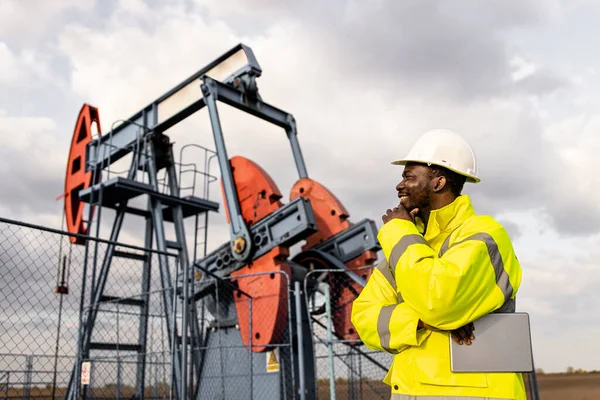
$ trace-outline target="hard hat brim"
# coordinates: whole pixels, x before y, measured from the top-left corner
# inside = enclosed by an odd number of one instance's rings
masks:
[[[473,183],[479,183],[481,180],[477,176],[471,175],[447,166],[443,164],[434,162],[420,160],[405,159],[397,160],[391,162],[392,165],[405,165],[410,162],[420,164],[431,166],[429,165],[435,165],[440,167],[445,168],[458,174],[466,177],[466,182]]]

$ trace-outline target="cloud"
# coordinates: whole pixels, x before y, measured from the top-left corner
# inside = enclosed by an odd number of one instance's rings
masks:
[[[487,2],[485,8],[476,3],[464,1],[454,2],[450,5],[437,1],[380,1],[367,3],[340,1],[314,4],[288,2],[254,1],[233,5],[231,0],[210,7],[205,0],[196,0],[211,18],[223,19],[242,33],[250,35],[255,32],[255,26],[272,27],[302,21],[311,21],[303,26],[304,34],[318,47],[327,48],[329,68],[341,72],[340,80],[361,81],[363,89],[373,86],[385,91],[393,91],[397,98],[407,94],[429,100],[433,98],[445,98],[468,103],[494,96],[503,96],[520,90],[535,95],[553,91],[565,83],[557,77],[551,80],[549,76],[537,77],[537,72],[529,79],[533,83],[516,85],[511,78],[512,67],[510,62],[513,50],[506,41],[506,33],[520,28],[538,25],[554,18],[561,10],[558,2],[548,1],[543,3],[528,1],[507,5],[501,2]],[[309,64],[314,57],[307,54],[304,59]],[[254,21],[244,23],[243,19]]]
[[[43,79],[50,78],[45,58],[35,51],[27,49],[23,50],[18,54],[12,50],[5,42],[0,41],[0,69],[3,73],[0,77],[0,86],[12,88],[26,87],[34,84],[38,84]]]
[[[595,306],[600,300],[596,289],[600,283],[600,274],[597,268],[597,260],[600,255],[597,250],[599,237],[596,236],[587,240],[559,241],[561,245],[552,247],[549,243],[542,251],[531,254],[519,255],[523,269],[523,281],[518,295],[517,306],[518,311],[529,313],[531,318],[532,340],[536,364],[548,371],[564,371],[567,364],[591,370],[598,368],[594,360],[588,358],[587,354],[596,354],[591,350],[596,346],[592,332],[599,329],[593,321],[600,319],[600,313]]]
[[[499,219],[498,222],[503,225],[503,226],[507,232],[510,238],[513,242],[517,240],[522,236],[522,232],[520,227],[518,223],[511,221],[512,220]]]
[[[40,39],[44,34],[59,26],[64,21],[63,17],[71,11],[75,10],[80,11],[90,11],[96,0],[55,0],[51,1],[41,0],[29,0],[25,1],[13,0],[2,0],[0,3],[0,37],[16,38],[20,41],[34,41]]]
[[[6,72],[0,80],[12,93],[0,100],[0,168],[4,193],[0,207],[2,215],[23,216],[47,223],[61,212],[60,203],[52,200],[62,191],[65,161],[80,100],[99,107],[104,134],[116,120],[128,117],[240,41],[251,46],[264,70],[258,84],[264,100],[295,115],[299,136],[309,175],[333,191],[350,211],[353,222],[368,216],[380,224],[383,211],[397,202],[395,188],[402,170],[389,162],[405,154],[421,132],[438,127],[457,129],[471,142],[477,153],[482,184],[466,186],[478,212],[497,216],[519,247],[525,273],[518,305],[532,312],[541,352],[557,344],[539,337],[553,330],[555,320],[566,326],[579,326],[587,320],[586,307],[598,300],[592,293],[599,278],[593,268],[593,254],[588,258],[580,256],[598,244],[592,241],[580,246],[566,239],[578,236],[578,241],[597,233],[600,225],[595,155],[600,151],[597,132],[600,122],[595,109],[594,74],[585,67],[577,68],[578,77],[558,64],[544,63],[539,54],[529,53],[521,40],[531,28],[546,27],[565,16],[561,3],[552,1],[510,3],[494,1],[481,4],[461,1],[451,5],[436,1],[321,2],[312,4],[266,0],[208,2],[201,0],[193,2],[135,1],[119,2],[114,9],[95,7],[103,15],[101,24],[84,17],[92,3],[50,2],[34,18],[51,18],[54,24],[29,37],[0,42],[0,64]],[[275,179],[286,200],[297,176],[285,132],[224,105],[219,106],[229,156],[240,154],[255,160]],[[167,132],[175,144],[176,157],[185,144],[196,143],[213,147],[212,131],[205,109]],[[229,238],[223,211],[210,220],[209,252]],[[126,222],[120,240],[141,244],[144,221],[137,217]],[[47,82],[55,75],[65,82],[57,93],[30,88],[29,81]],[[114,277],[136,281],[135,266],[127,264]],[[16,98],[27,99],[22,93],[35,93],[30,102],[40,101],[34,113],[29,101],[22,101],[24,109],[15,109]],[[108,236],[112,213],[103,210],[102,235]],[[525,218],[548,222],[534,231],[523,224]],[[17,35],[19,27],[0,23],[0,31]],[[222,203],[218,182],[211,187],[211,198]],[[185,160],[204,164],[198,153],[188,152]],[[552,240],[538,252],[532,243],[542,242],[552,232]],[[559,361],[544,359],[542,366],[562,363],[563,352]],[[188,242],[193,240],[193,227],[187,223]],[[103,321],[105,332],[115,327],[107,320]],[[1,16],[23,15],[25,8]],[[114,169],[127,168],[126,159]],[[215,163],[211,172],[220,177]],[[568,241],[568,249],[558,247]]]
[[[3,187],[2,202],[5,217],[28,216],[50,212],[54,214],[60,210],[57,203],[53,203],[54,198],[61,194],[64,186],[64,172],[66,156],[68,152],[68,142],[60,137],[53,119],[46,117],[24,117],[12,116],[0,109],[0,183]],[[61,143],[63,150],[58,150]]]
[[[561,121],[548,127],[549,132],[561,130],[565,133],[559,152],[557,149],[556,164],[563,167],[555,173],[548,171],[543,175],[549,189],[548,198],[543,202],[554,219],[557,232],[564,232],[570,235],[583,236],[598,232],[597,226],[600,222],[600,215],[597,205],[600,200],[600,193],[596,189],[600,182],[595,172],[600,165],[596,155],[600,149],[600,141],[597,137],[600,126],[600,115],[592,114],[579,119],[579,123]],[[566,126],[569,132],[564,132]]]
[[[539,98],[569,87],[558,73],[538,65],[519,52],[512,52],[501,32],[546,21],[553,12],[539,14],[533,2],[511,8],[496,2],[477,17],[464,12],[459,19],[447,18],[453,12],[441,3],[379,3],[366,10],[349,3],[337,14],[328,6],[321,10],[333,20],[316,19],[313,24],[301,24],[297,15],[264,1],[235,10],[198,4],[210,15],[188,13],[182,4],[151,10],[143,6],[117,8],[103,29],[93,29],[75,24],[67,25],[60,35],[60,50],[70,58],[72,90],[99,107],[105,132],[117,118],[126,118],[240,40],[251,44],[265,73],[258,83],[265,100],[294,114],[298,122],[299,136],[310,175],[336,192],[357,216],[368,215],[379,220],[379,214],[395,201],[394,190],[400,171],[388,162],[406,151],[419,134],[428,129],[441,126],[457,129],[475,146],[484,183],[467,189],[474,195],[483,212],[501,212],[508,209],[525,209],[542,204],[555,219],[557,227],[571,235],[580,229],[562,218],[576,193],[556,196],[551,189],[557,182],[568,183],[568,165],[557,157],[558,150],[546,138],[542,110],[532,96]],[[222,105],[221,114],[230,156],[241,153],[262,164],[286,193],[296,179],[291,152],[282,131]],[[178,145],[212,139],[205,110],[168,132]],[[272,19],[261,32],[236,32],[217,17],[228,21],[240,12],[259,18],[263,7],[287,20],[285,30]],[[135,16],[141,25],[122,26],[121,20]],[[582,212],[600,216],[589,204],[581,208]],[[198,42],[177,41],[177,37],[199,37]],[[315,9],[303,8],[299,13],[316,13]],[[152,29],[143,28],[152,22]]]

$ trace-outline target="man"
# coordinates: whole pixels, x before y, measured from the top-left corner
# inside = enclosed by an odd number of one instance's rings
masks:
[[[526,399],[522,375],[518,373],[452,373],[450,366],[450,336],[460,344],[469,345],[474,338],[473,321],[491,312],[514,312],[516,294],[521,282],[521,268],[506,230],[490,216],[476,216],[468,195],[461,194],[465,182],[479,183],[475,156],[471,147],[455,132],[443,128],[424,133],[406,157],[392,164],[404,165],[403,178],[396,188],[400,201],[398,206],[386,212],[378,236],[385,258],[373,272],[367,284],[352,306],[352,321],[366,347],[396,355],[384,382],[392,387],[392,399]]]

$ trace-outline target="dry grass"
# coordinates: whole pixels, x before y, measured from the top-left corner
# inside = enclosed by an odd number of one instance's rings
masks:
[[[556,374],[538,374],[538,387],[541,400],[593,400],[600,399],[600,373],[594,371],[594,373]]]

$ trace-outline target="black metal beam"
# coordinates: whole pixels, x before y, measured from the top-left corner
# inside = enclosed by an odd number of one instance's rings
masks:
[[[306,238],[317,231],[315,219],[309,200],[299,197],[256,223],[250,230],[255,247],[252,259],[256,259],[278,246],[289,247]],[[197,260],[194,264],[202,267],[221,276],[225,276],[246,265],[241,261],[237,261],[232,257],[229,243],[225,243],[201,260]]]
[[[216,96],[218,100],[226,104],[248,113],[287,130],[292,128],[293,119],[292,115],[280,109],[261,101],[253,102],[246,100],[243,92],[229,85],[224,84],[209,77],[205,77],[202,87],[204,93],[208,88]]]

